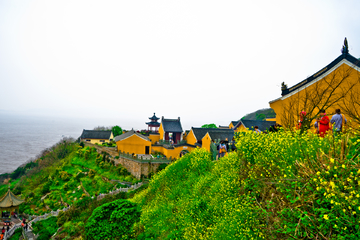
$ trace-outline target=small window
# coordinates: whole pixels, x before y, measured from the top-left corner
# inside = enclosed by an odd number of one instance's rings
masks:
[[[92,140],[86,139],[86,142],[90,142]]]
[[[101,143],[102,141],[102,143],[106,141],[104,140],[100,140]]]

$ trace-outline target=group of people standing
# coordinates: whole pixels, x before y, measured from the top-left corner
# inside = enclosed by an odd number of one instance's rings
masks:
[[[7,229],[5,229],[4,225],[1,231],[0,238],[0,240],[2,240],[4,238],[6,230],[7,231],[9,231],[10,228],[8,224]]]
[[[324,137],[326,134],[332,130],[335,134],[336,135],[343,131],[344,127],[344,126],[347,122],[347,120],[343,114],[341,114],[341,110],[340,109],[336,109],[334,114],[330,120],[325,111],[323,109],[319,111],[319,116],[314,124],[316,131],[319,135],[320,137]],[[303,120],[305,119],[306,114],[305,110],[300,113],[300,119],[298,127],[300,128]],[[333,126],[333,129],[331,129],[331,126]]]

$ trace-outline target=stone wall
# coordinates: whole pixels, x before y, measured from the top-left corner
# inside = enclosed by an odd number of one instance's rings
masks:
[[[140,162],[135,160],[131,160],[120,156],[117,160],[116,162],[121,164],[123,166],[134,176],[139,179],[141,178],[141,175],[145,175],[143,176],[148,177],[149,173],[154,172],[156,172],[157,168],[163,163],[155,163],[157,162],[152,163],[144,162]]]
[[[148,178],[149,173],[154,172],[156,172],[157,168],[163,163],[151,162],[153,163],[143,162],[138,161],[135,159],[128,159],[118,155],[120,154],[113,148],[109,148],[93,144],[85,143],[86,146],[95,147],[98,153],[100,153],[104,151],[110,154],[114,159],[116,165],[120,164],[126,168],[130,173],[138,179],[140,179],[142,174],[143,175]],[[115,159],[116,156],[120,156],[119,157],[119,159]]]

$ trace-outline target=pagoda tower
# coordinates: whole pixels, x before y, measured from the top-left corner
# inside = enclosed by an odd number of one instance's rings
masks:
[[[148,125],[148,129],[149,131],[158,132],[158,131],[160,124],[158,121],[160,118],[156,117],[155,112],[154,115],[151,117],[148,118],[152,121],[150,122],[145,123]]]

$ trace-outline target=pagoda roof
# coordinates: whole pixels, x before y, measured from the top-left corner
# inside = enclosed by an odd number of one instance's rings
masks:
[[[147,122],[146,124],[148,125],[157,126],[157,127],[161,125],[160,124],[159,122]]]
[[[10,186],[6,194],[0,198],[0,208],[6,208],[19,206],[20,204],[24,202],[25,201],[17,197],[10,191]]]
[[[154,112],[154,115],[150,118],[149,119],[151,120],[155,120],[156,121],[160,119],[161,118],[156,117]]]

